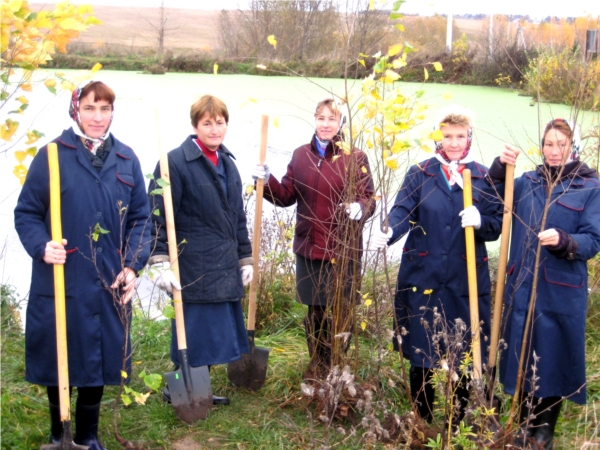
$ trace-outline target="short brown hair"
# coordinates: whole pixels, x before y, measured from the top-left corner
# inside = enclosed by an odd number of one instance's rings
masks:
[[[202,117],[207,114],[211,118],[215,119],[219,116],[222,116],[228,125],[229,116],[227,107],[223,101],[211,95],[204,95],[191,106],[190,115],[192,126],[196,127]]]
[[[559,118],[552,120],[547,124],[543,134],[543,138],[545,138],[548,132],[553,129],[557,130],[565,134],[568,139],[572,141],[574,133],[569,124],[566,120]]]
[[[92,93],[94,102],[101,101],[105,101],[109,103],[113,108],[115,99],[115,94],[113,90],[104,83],[100,81],[95,81],[86,85],[82,90],[80,95],[80,99],[85,97]]]
[[[330,109],[334,114],[336,116],[341,117],[342,113],[340,109],[340,107],[333,98],[328,98],[321,100],[317,105],[315,111],[315,117],[326,107]]]

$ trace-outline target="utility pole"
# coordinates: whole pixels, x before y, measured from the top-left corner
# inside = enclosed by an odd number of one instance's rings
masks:
[[[446,53],[451,55],[452,51],[452,40],[453,18],[453,14],[448,12],[447,19],[446,41]]]
[[[493,27],[494,15],[490,13],[489,28],[489,57],[490,61],[492,59],[494,50],[493,45]]]

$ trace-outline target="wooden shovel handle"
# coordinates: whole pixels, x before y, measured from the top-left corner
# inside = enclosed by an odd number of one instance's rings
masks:
[[[473,368],[473,378],[480,381],[482,374],[482,366],[480,344],[480,332],[478,302],[478,296],[476,266],[476,261],[474,231],[472,226],[465,227],[466,250],[469,295],[470,317],[470,321],[472,337]],[[463,178],[463,184],[464,208],[472,207],[472,193],[471,172],[469,169],[465,169],[462,174]]]
[[[488,364],[491,369],[496,366],[497,353],[497,349],[499,338],[506,278],[506,273],[512,216],[514,185],[514,165],[507,165],[506,170],[504,204],[504,209],[502,226],[501,243],[496,282],[496,287],[491,335],[491,340],[489,352]]]
[[[250,284],[248,312],[248,321],[247,328],[250,332],[255,329],[256,309],[257,290],[259,267],[259,261],[261,234],[262,218],[262,208],[264,188],[264,179],[257,179],[256,184],[255,214],[254,221],[252,248],[252,253],[254,260],[254,274]],[[262,115],[261,126],[261,137],[259,153],[259,160],[261,166],[265,164],[267,144],[268,125],[269,117],[266,115]]]
[[[163,188],[163,195],[166,225],[167,231],[167,240],[170,263],[170,267],[176,280],[180,283],[180,279],[178,261],[178,252],[173,211],[172,193],[171,192],[168,156],[163,150],[161,145],[159,145],[161,178],[167,183]],[[183,350],[187,349],[187,344],[182,299],[181,291],[173,287],[172,291],[174,308],[178,349]]]
[[[64,265],[60,264],[54,264],[55,317],[56,329],[58,378],[60,413],[62,423],[70,420],[70,405],[68,363],[65,296]],[[58,156],[58,151],[56,143],[49,143],[47,147],[49,170],[50,194],[50,212],[52,241],[62,244],[61,206],[60,181],[60,174]]]

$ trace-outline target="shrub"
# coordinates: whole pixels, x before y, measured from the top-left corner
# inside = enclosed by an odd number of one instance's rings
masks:
[[[525,92],[529,95],[549,102],[569,104],[582,109],[593,110],[598,110],[600,95],[599,85],[600,77],[600,60],[585,62],[580,51],[566,48],[558,53],[552,49],[548,49],[539,54],[537,58],[531,60],[525,75]]]
[[[4,333],[10,330],[21,329],[21,319],[19,309],[19,302],[16,296],[16,291],[14,287],[6,284],[0,284],[0,312],[2,333]]]
[[[164,65],[160,64],[151,64],[147,66],[146,67],[144,73],[157,74],[162,75],[166,73],[166,69]]]

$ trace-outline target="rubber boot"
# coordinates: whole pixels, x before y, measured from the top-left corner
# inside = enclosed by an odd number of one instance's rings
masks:
[[[433,405],[435,394],[435,389],[431,383],[431,379],[433,375],[432,369],[411,366],[409,373],[411,394],[412,399],[418,414],[422,419],[429,423],[431,423],[433,419]]]
[[[329,373],[331,367],[332,349],[329,337],[332,324],[331,319],[327,318],[320,323],[318,329],[315,330],[315,338],[317,346],[317,353],[320,371],[323,377],[326,377]]]
[[[308,368],[304,373],[304,379],[322,379],[326,377],[329,371],[329,367],[331,359],[331,349],[326,342],[327,331],[322,329],[322,323],[318,320],[311,321],[307,316],[304,320],[305,331],[310,361]]]
[[[559,417],[562,404],[562,399],[559,397],[547,397],[538,402],[535,407],[535,412],[536,418],[533,420],[536,426],[533,432],[533,439],[538,443],[539,447],[545,450],[551,450],[553,447],[553,440],[556,424]]]
[[[51,425],[50,437],[49,442],[52,444],[59,444],[61,443],[63,428],[61,419],[60,414],[60,409],[59,405],[55,405],[49,402],[49,409],[50,413]]]
[[[107,450],[101,446],[98,440],[98,428],[101,402],[95,405],[82,405],[77,402],[76,411],[76,415],[75,426],[76,430],[74,441],[77,444],[82,445],[86,445],[95,450]]]

